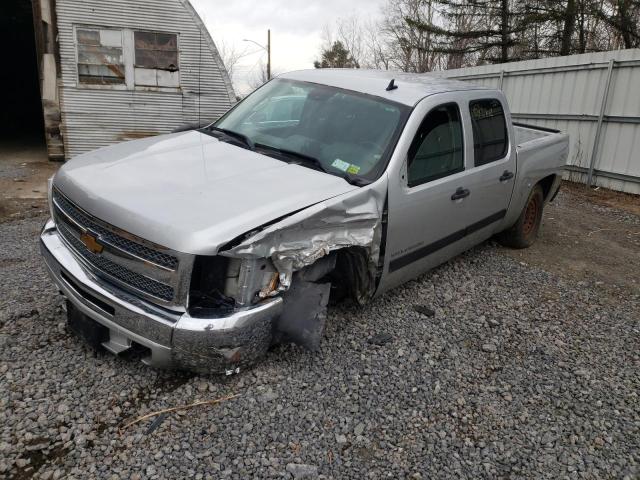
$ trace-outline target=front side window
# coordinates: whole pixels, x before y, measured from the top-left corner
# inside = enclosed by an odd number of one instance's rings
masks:
[[[424,119],[410,147],[408,157],[408,186],[413,187],[464,170],[463,133],[459,109],[456,104],[446,104],[431,110]]]
[[[78,78],[79,83],[91,85],[112,85],[125,83],[125,71],[123,58],[122,35],[121,30],[79,28],[75,31],[77,36]]]
[[[474,142],[475,166],[479,166],[504,158],[507,152],[508,140],[506,121],[502,105],[497,99],[485,99],[470,102],[469,106],[471,115]]]
[[[319,84],[283,79],[275,79],[263,86],[240,103],[213,125],[211,131],[215,134],[215,128],[223,129],[246,137],[258,152],[284,160],[318,168],[328,173],[340,176],[351,175],[368,181],[377,179],[385,168],[396,142],[410,112],[410,107],[381,98]]]

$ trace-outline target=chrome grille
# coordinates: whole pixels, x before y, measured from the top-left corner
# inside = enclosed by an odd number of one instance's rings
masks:
[[[174,251],[138,237],[101,220],[81,208],[54,187],[52,202],[53,215],[60,237],[94,275],[143,300],[173,309],[183,310],[187,298],[191,271],[193,264],[194,256]],[[95,245],[91,245],[90,238],[95,236]]]
[[[124,237],[106,228],[74,205],[62,195],[54,189],[53,194],[53,198],[57,207],[63,211],[67,216],[83,227],[96,233],[106,242],[134,256],[164,267],[172,270],[176,270],[178,266],[178,259],[174,256],[153,249]]]
[[[166,301],[172,300],[174,296],[174,290],[172,287],[134,272],[100,255],[90,252],[85,246],[64,224],[59,222],[57,225],[58,230],[65,240],[71,245],[73,249],[91,265],[95,267],[100,271],[134,288],[150,295]]]

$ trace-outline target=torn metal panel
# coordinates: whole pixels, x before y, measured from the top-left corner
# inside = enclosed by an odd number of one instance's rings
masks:
[[[244,258],[270,258],[280,275],[280,290],[287,290],[290,286],[293,272],[312,264],[332,251],[349,247],[362,247],[368,250],[370,265],[375,266],[378,261],[382,227],[381,223],[387,184],[384,178],[373,188],[358,190],[312,206],[260,231],[242,243],[220,254],[226,256]]]
[[[336,255],[326,256],[312,265],[306,267],[295,273],[292,285],[283,297],[283,311],[273,325],[274,337],[274,342],[291,341],[313,351],[319,350],[326,319],[326,312],[331,290],[331,282],[325,280],[328,274],[336,268]]]
[[[320,284],[306,281],[296,278],[288,292],[283,298],[283,309],[282,313],[274,325],[274,334],[276,342],[290,341],[313,351],[317,351],[320,345],[326,321],[326,309],[330,295],[331,283]]]

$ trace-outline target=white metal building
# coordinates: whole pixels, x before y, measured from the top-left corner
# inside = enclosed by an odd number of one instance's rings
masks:
[[[566,176],[572,180],[636,194],[640,194],[640,48],[616,51],[602,52],[466,68],[441,72],[444,76],[500,88],[508,98],[514,120],[564,131],[570,134],[571,143]]]
[[[50,158],[69,158],[105,145],[167,132],[186,123],[200,123],[216,119],[233,105],[235,97],[230,80],[211,37],[195,11],[187,0],[33,0],[34,20],[47,144]]]

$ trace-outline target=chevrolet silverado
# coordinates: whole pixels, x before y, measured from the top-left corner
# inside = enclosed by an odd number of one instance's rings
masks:
[[[53,280],[67,300],[69,327],[92,344],[116,354],[136,348],[145,363],[229,375],[258,360],[274,342],[294,342],[316,350],[321,340],[328,301],[348,297],[362,304],[493,236],[508,247],[527,248],[537,236],[545,203],[557,193],[568,150],[568,136],[557,131],[513,123],[502,91],[433,76],[375,71],[323,69],[288,73],[266,83],[211,125],[192,130],[122,143],[79,156],[63,165],[49,183],[50,219],[41,231],[41,252]]]

